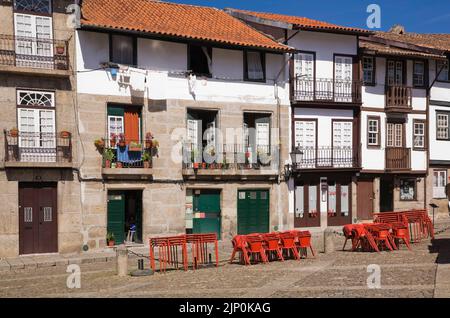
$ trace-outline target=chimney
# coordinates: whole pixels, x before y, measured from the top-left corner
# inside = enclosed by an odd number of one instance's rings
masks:
[[[395,24],[395,25],[391,27],[391,28],[388,32],[396,34],[404,34],[405,32],[405,27],[401,25],[397,24]]]

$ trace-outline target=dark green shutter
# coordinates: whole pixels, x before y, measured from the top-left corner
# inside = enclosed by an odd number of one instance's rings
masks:
[[[124,108],[122,107],[112,106],[108,106],[107,109],[107,115],[110,116],[124,116]]]
[[[125,195],[122,193],[108,193],[107,216],[107,231],[113,233],[115,238],[115,243],[120,244],[124,242],[125,220]]]
[[[205,213],[205,218],[193,218],[193,233],[217,233],[219,240],[221,237],[221,220],[220,197],[220,190],[194,190],[193,207],[193,213]],[[200,191],[200,194],[195,192]]]
[[[240,190],[238,193],[238,234],[265,233],[269,232],[269,190]]]

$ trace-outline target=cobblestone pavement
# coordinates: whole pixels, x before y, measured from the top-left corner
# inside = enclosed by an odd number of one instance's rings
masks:
[[[66,282],[68,275],[65,266],[15,270],[0,273],[0,297],[190,297],[247,297],[251,298],[268,297],[434,297],[437,284],[439,287],[439,297],[450,297],[450,288],[435,281],[438,268],[442,265],[441,276],[450,276],[444,272],[450,262],[450,229],[436,236],[433,244],[429,239],[413,245],[412,253],[403,247],[401,251],[376,253],[338,251],[328,254],[319,253],[315,258],[246,266],[235,264],[222,264],[218,267],[205,268],[195,271],[170,271],[145,277],[119,277],[115,275],[115,262],[81,264],[81,289],[67,289]],[[378,264],[381,268],[381,289],[369,289],[366,282],[369,275],[366,268],[370,264]],[[130,263],[130,269],[136,268],[137,262],[134,258]],[[339,238],[336,249],[344,242]]]

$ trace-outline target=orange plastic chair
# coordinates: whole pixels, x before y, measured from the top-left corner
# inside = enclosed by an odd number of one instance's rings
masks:
[[[267,233],[269,234],[264,234],[263,237],[265,244],[264,248],[267,254],[268,261],[269,261],[274,254],[278,260],[284,261],[284,260],[280,246],[280,238],[278,234],[276,233]]]
[[[286,253],[287,256],[289,256],[289,253],[293,253],[292,254],[296,260],[299,260],[300,258],[295,242],[295,235],[289,231],[287,232],[283,232],[279,234],[281,242],[281,250]]]
[[[309,248],[311,252],[313,257],[315,257],[315,252],[312,246],[311,241],[311,233],[308,231],[300,231],[297,233],[298,245],[298,246],[302,254],[303,253],[306,257],[307,259],[308,255],[308,248]]]
[[[246,236],[244,235],[236,235],[232,240],[233,250],[229,263],[231,264],[234,260],[236,253],[240,252],[240,261],[244,260],[244,261],[246,265],[250,265],[250,261],[248,257],[248,252],[247,247]]]
[[[248,255],[254,260],[258,261],[262,261],[263,263],[267,263],[268,261],[264,247],[264,241],[260,235],[247,235],[246,238]]]
[[[409,250],[411,250],[410,242],[410,238],[409,231],[407,226],[401,226],[394,224],[392,229],[393,233],[394,234],[392,234],[395,241],[397,241],[397,246],[399,249],[400,243],[402,240]]]

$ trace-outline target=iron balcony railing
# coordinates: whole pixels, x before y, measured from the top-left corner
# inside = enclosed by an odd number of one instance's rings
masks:
[[[301,76],[298,76],[293,79],[293,101],[300,101],[328,102],[339,103],[362,103],[361,90],[362,85],[361,81],[349,80],[342,80],[322,78],[305,78]]]
[[[32,132],[15,132],[4,130],[5,144],[5,162],[43,163],[72,163],[72,138],[70,134],[60,134],[40,132],[36,133]]]
[[[411,150],[412,149],[408,148],[387,147],[385,152],[386,158],[386,170],[407,170],[411,169]]]
[[[278,168],[279,146],[248,146],[233,144],[226,144],[214,146],[208,145],[203,145],[199,146],[196,144],[187,143],[183,145],[183,169],[220,169],[224,170],[237,169],[265,169],[272,170]]]
[[[386,88],[386,110],[403,110],[407,111],[412,109],[412,88],[410,87],[398,85],[387,85]]]
[[[102,139],[103,144],[97,145],[103,156],[102,165],[103,168],[152,168],[152,158],[157,150],[151,146],[147,147],[145,142],[137,140],[130,140],[122,139],[124,140],[112,139]]]
[[[35,68],[61,70],[68,70],[69,68],[68,41],[40,38],[34,38],[5,35],[0,35],[0,65],[6,65],[27,68]]]
[[[329,168],[339,169],[348,168],[356,168],[360,167],[359,151],[352,147],[319,147],[315,148],[311,147],[299,147],[298,150],[300,150],[299,161],[294,164],[294,169],[301,170],[306,169]]]

